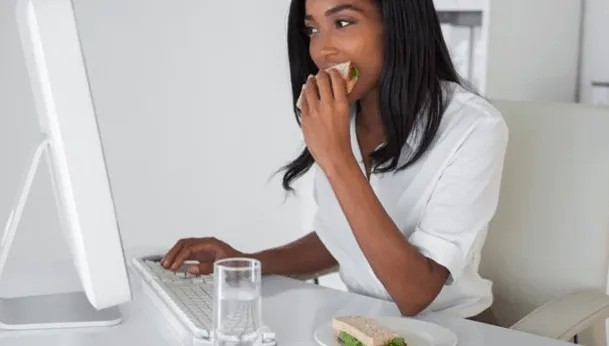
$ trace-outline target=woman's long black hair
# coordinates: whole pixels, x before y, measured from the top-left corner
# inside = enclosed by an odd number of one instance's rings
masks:
[[[385,133],[386,144],[371,154],[373,172],[386,172],[404,169],[418,160],[429,147],[435,136],[442,118],[445,90],[442,86],[443,81],[460,83],[460,79],[451,60],[441,29],[439,20],[432,0],[375,0],[382,15],[384,43],[384,63],[381,75],[379,95],[380,111]],[[309,38],[304,29],[305,0],[292,0],[288,18],[288,53],[290,68],[293,99],[295,104],[308,75],[319,72],[309,53]],[[307,172],[314,163],[314,159],[306,147],[295,159],[284,167],[283,186],[285,190],[292,190],[291,183]],[[402,148],[416,126],[422,126],[422,132],[417,134],[418,145],[413,154],[404,164],[398,166]],[[294,107],[297,122],[300,126],[300,112]]]

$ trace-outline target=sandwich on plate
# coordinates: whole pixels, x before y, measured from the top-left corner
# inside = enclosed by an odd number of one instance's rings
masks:
[[[404,337],[378,323],[375,319],[361,316],[343,316],[333,318],[333,329],[341,344],[347,346],[407,346]]]
[[[349,61],[348,61],[330,67],[325,70],[327,72],[333,69],[337,70],[346,83],[346,93],[349,94],[353,89],[356,83],[357,79],[359,75],[359,70]],[[296,103],[297,108],[301,110],[301,106],[303,99],[303,94],[302,91]]]

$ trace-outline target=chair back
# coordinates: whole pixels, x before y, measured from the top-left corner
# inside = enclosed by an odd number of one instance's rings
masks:
[[[508,327],[544,303],[582,288],[592,288],[607,292],[609,261],[609,109],[578,104],[498,101],[492,103],[502,112],[510,131],[510,139],[507,152],[497,213],[491,224],[481,260],[481,273],[493,281],[495,299],[492,310],[500,325]],[[606,345],[604,326],[599,326],[587,340],[594,338],[594,345]]]

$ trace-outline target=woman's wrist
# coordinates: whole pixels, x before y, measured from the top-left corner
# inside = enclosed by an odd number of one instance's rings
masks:
[[[270,249],[262,251],[253,253],[248,253],[244,254],[244,258],[245,257],[257,260],[261,263],[261,274],[264,275],[273,274],[274,266],[273,262],[274,262],[273,253],[274,249]]]
[[[349,174],[358,173],[362,173],[361,168],[353,155],[345,155],[344,157],[332,161],[327,164],[322,168],[325,174],[328,178],[331,181],[335,179],[339,179],[344,176]]]

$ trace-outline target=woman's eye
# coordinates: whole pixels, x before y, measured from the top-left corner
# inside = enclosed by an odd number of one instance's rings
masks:
[[[335,22],[335,26],[340,29],[348,26],[353,24],[353,22],[352,21],[344,20],[336,20]],[[304,32],[307,36],[311,36],[318,33],[320,31],[316,28],[311,26],[305,26],[304,31]]]
[[[335,23],[338,28],[343,28],[348,26],[354,23],[350,22],[352,21],[342,20],[337,20]]]
[[[306,33],[309,37],[310,36],[314,34],[317,33],[317,29],[316,29],[312,27],[305,27],[304,32],[305,30],[305,35]]]

